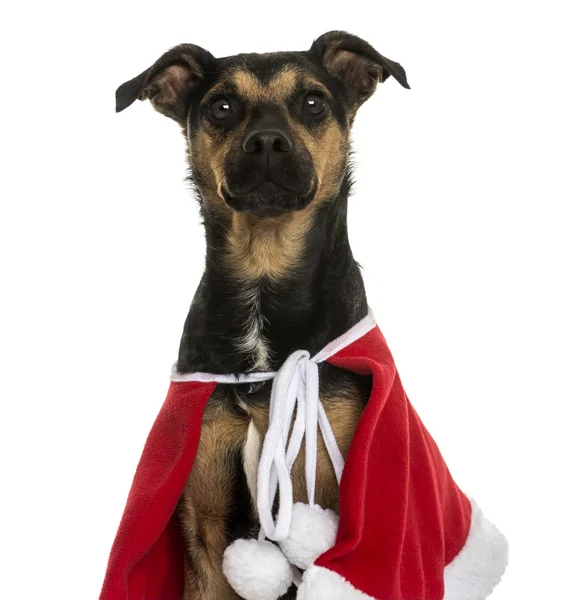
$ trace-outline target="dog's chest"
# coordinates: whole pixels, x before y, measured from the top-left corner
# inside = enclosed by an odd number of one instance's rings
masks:
[[[231,431],[240,438],[238,455],[240,457],[236,466],[246,481],[246,485],[252,501],[252,506],[256,505],[257,472],[264,439],[269,423],[269,409],[271,382],[245,386],[220,386],[211,399],[206,411],[205,420],[222,418],[239,424],[225,430]],[[320,368],[320,396],[341,452],[345,458],[360,416],[370,394],[370,382],[369,378],[347,372],[324,363]],[[317,501],[326,508],[338,509],[338,487],[334,477],[334,471],[322,439],[319,435],[317,477]],[[305,457],[303,447],[293,467],[292,476],[294,487],[294,497],[296,501],[308,501],[304,475],[305,469]]]

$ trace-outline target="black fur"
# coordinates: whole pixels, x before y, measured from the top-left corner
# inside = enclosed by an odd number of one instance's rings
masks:
[[[368,309],[362,276],[352,254],[347,233],[347,203],[352,181],[351,169],[347,162],[341,185],[335,197],[321,203],[307,237],[300,260],[283,278],[264,278],[252,284],[258,292],[258,306],[265,323],[263,335],[270,350],[269,369],[277,369],[294,350],[305,349],[314,354],[365,316]],[[385,58],[364,41],[343,32],[330,32],[316,40],[308,51],[237,55],[218,59],[199,47],[185,44],[172,49],[147,70],[118,88],[116,95],[116,110],[121,111],[139,98],[151,97],[157,91],[151,87],[153,78],[169,66],[176,65],[188,70],[187,85],[172,105],[160,110],[180,123],[190,139],[204,122],[202,99],[223,73],[237,66],[245,65],[262,81],[267,81],[285,65],[298,65],[324,84],[332,97],[328,99],[333,117],[344,130],[350,126],[353,107],[362,103],[366,98],[357,96],[359,91],[327,70],[324,65],[325,52],[330,47],[358,55],[368,64],[380,66],[382,80],[390,76],[409,89],[404,69],[397,63]],[[242,279],[223,259],[231,221],[221,218],[200,194],[204,184],[198,173],[190,173],[190,180],[200,203],[206,235],[206,268],[189,310],[179,348],[178,371],[186,372],[242,373],[254,369],[254,357],[239,344],[247,324],[251,306],[246,301]],[[234,501],[228,525],[228,540],[256,535],[258,527],[250,512],[251,499],[246,485],[241,456],[234,456],[235,485],[230,492]],[[271,383],[249,386],[218,386],[212,401],[221,402],[237,415],[242,410],[240,400],[243,393],[248,405],[268,404]],[[323,363],[320,368],[321,392],[326,393],[355,386],[368,398],[371,381]],[[299,198],[313,167],[300,153],[284,162],[286,182],[293,173],[297,179],[290,184]],[[225,174],[236,179],[246,172],[239,159],[225,164]],[[239,211],[250,208],[229,197],[228,204]],[[298,210],[304,207],[299,203],[286,209]],[[295,590],[291,589],[286,598],[295,597]],[[225,130],[230,136],[230,122]]]
[[[347,234],[347,200],[351,182],[347,173],[339,196],[319,211],[315,225],[311,230],[301,267],[293,271],[286,279],[276,282],[262,281],[261,311],[269,322],[264,333],[273,352],[273,368],[279,367],[288,355],[298,348],[305,349],[314,354],[330,341],[340,335],[365,315],[368,309],[360,270],[352,255]],[[179,352],[178,367],[181,372],[202,371],[225,373],[238,373],[251,369],[251,356],[237,350],[237,341],[242,335],[249,308],[241,299],[242,284],[229,269],[223,266],[221,258],[226,232],[223,224],[208,217],[204,207],[207,248],[206,269],[194,298],[186,321]]]

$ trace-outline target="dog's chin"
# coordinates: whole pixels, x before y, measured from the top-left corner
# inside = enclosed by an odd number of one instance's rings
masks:
[[[275,218],[287,213],[298,211],[305,209],[315,196],[316,188],[315,184],[306,194],[300,194],[282,187],[271,182],[265,182],[250,192],[246,193],[238,193],[223,187],[222,194],[228,206],[237,212],[251,213],[260,218]]]

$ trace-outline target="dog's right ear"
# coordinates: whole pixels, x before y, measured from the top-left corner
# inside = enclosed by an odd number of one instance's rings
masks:
[[[136,77],[122,84],[116,91],[116,112],[120,112],[132,104],[136,99],[145,100],[149,98],[152,104],[157,111],[175,120],[182,125],[186,125],[191,92],[196,88],[203,78],[206,71],[215,59],[212,54],[198,46],[190,44],[181,44],[168,51],[149,68]]]

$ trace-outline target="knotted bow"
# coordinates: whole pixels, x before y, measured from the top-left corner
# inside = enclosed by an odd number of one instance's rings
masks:
[[[319,426],[338,481],[341,477],[344,466],[344,460],[339,449],[323,406],[319,398],[319,376],[317,362],[311,359],[307,351],[299,350],[290,355],[275,376],[271,393],[269,426],[264,442],[258,469],[257,492],[258,513],[263,535],[274,541],[281,541],[288,536],[293,502],[293,492],[290,474],[305,436],[305,474],[309,505],[315,505],[315,490],[317,455],[317,431]],[[279,509],[276,522],[272,516],[272,508],[276,492],[279,487]],[[289,434],[295,412],[295,418],[291,438]]]

